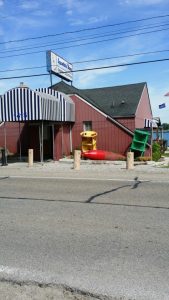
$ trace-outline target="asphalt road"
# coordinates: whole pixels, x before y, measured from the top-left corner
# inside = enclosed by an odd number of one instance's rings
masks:
[[[26,281],[61,284],[98,294],[128,299],[150,300],[152,299],[169,300],[169,182],[141,181],[136,177],[131,180],[107,180],[55,179],[28,179],[0,177],[0,280]]]

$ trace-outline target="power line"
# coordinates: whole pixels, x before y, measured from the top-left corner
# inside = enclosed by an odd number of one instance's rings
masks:
[[[43,73],[41,74],[24,75],[18,76],[8,77],[0,78],[0,80],[8,80],[12,79],[27,78],[34,77],[47,76],[48,75],[49,77],[49,74],[47,73]]]
[[[117,56],[110,57],[97,59],[93,60],[89,60],[81,61],[72,62],[72,64],[77,64],[90,62],[94,62],[113,59],[123,58],[132,57],[144,55],[155,54],[160,53],[169,52],[169,49],[165,49],[167,50],[159,50],[155,51],[143,52],[133,54],[129,54]]]
[[[104,34],[104,36],[108,34],[112,35],[115,34],[124,33],[134,31],[138,31],[143,30],[148,28],[148,29],[152,28],[161,27],[168,25],[169,25],[169,23],[165,23],[157,22],[159,23],[154,23],[144,26],[136,25],[139,27],[134,26],[134,30],[133,27],[129,28],[130,30],[125,31],[119,30],[112,31],[106,32],[101,33],[101,32],[90,35],[84,35],[83,33],[83,39],[92,38],[96,38],[101,36],[101,34]],[[29,49],[25,47],[27,46],[23,47],[12,47],[12,50],[4,50],[0,52],[9,52],[17,50],[22,50]],[[31,50],[33,48],[54,45],[50,43],[44,44],[39,44],[39,43],[31,46]],[[70,39],[65,42],[65,38],[63,41],[63,39],[59,40],[58,39],[54,42],[56,43],[57,42],[67,43],[68,42],[77,41],[77,39]],[[82,40],[82,38],[78,37],[79,40]],[[28,45],[29,47],[29,44]]]
[[[21,47],[13,48],[10,50],[6,50],[0,51],[0,53],[8,53],[16,51],[20,51],[32,49],[41,48],[49,46],[53,46],[61,44],[67,44],[73,42],[77,42],[85,40],[89,40],[92,39],[92,40],[97,38],[109,36],[116,35],[120,34],[133,32],[153,28],[157,28],[169,25],[169,23],[164,23],[166,24],[161,24],[150,26],[144,26],[140,28],[136,29],[127,30],[125,31],[115,31],[102,34],[104,35],[100,34],[90,35],[83,38],[73,39],[66,41],[58,41],[58,42],[41,45],[39,44],[34,46],[26,47]],[[165,28],[164,29],[165,31]]]
[[[138,36],[152,33],[156,32],[155,33],[164,31],[169,30],[169,26],[168,28],[156,30],[146,32],[135,34],[127,35],[110,39],[104,39],[99,41],[95,41],[84,43],[79,44],[75,45],[60,47],[56,49],[51,49],[55,51],[56,50],[72,48],[82,46],[94,44],[100,43],[107,42],[115,40],[124,38]],[[35,54],[43,53],[45,51],[43,50],[38,50],[40,51],[36,51],[24,53],[16,54],[5,56],[0,57],[0,59],[6,58],[15,57],[26,55]]]
[[[72,64],[79,64],[92,62],[96,62],[100,61],[116,59],[123,58],[139,56],[146,55],[161,53],[169,52],[169,49],[164,49],[166,50],[162,50],[152,51],[144,52],[129,54],[117,56],[108,57],[96,59],[91,60],[77,61],[72,62]],[[26,67],[22,68],[8,69],[4,70],[0,70],[0,73],[9,72],[19,71],[28,70],[44,68],[47,66],[45,65],[41,65],[43,66]],[[55,66],[54,64],[53,66]]]
[[[145,64],[154,63],[160,62],[169,61],[169,58],[163,58],[165,59],[160,59],[144,61],[137,62],[131,63],[119,64],[108,66],[97,67],[89,68],[74,70],[71,72],[73,73],[89,71],[105,69],[115,68],[120,67],[129,66]],[[8,80],[13,79],[26,78],[35,77],[46,76],[48,75],[49,77],[49,73],[43,73],[41,74],[23,75],[19,76],[7,77],[2,78],[1,76],[0,80]],[[58,74],[62,74],[71,73],[68,71],[64,72],[61,72]]]
[[[30,67],[18,68],[12,69],[0,70],[0,73],[9,72],[19,71],[26,70],[38,69],[46,67],[46,65],[42,65],[44,66],[38,66]]]
[[[89,71],[103,69],[113,68],[127,66],[139,65],[144,64],[153,63],[160,62],[169,61],[169,58],[165,58],[163,59],[159,59],[146,61],[136,62],[130,63],[120,64],[108,66],[98,67],[91,68],[81,69],[75,70],[71,72],[77,73],[75,72],[78,72]],[[64,73],[70,73],[68,72],[61,72]]]
[[[169,17],[169,14],[165,14],[167,15],[161,15],[145,18],[133,20],[111,24],[100,26],[87,28],[79,29],[81,30],[70,31],[60,32],[62,33],[49,34],[40,36],[25,38],[21,39],[11,40],[4,42],[0,42],[0,44],[4,44],[20,42],[31,40],[41,39],[50,37],[64,35],[68,34],[72,34],[86,31],[97,30],[102,28],[113,27],[128,24],[150,20],[161,18]]]

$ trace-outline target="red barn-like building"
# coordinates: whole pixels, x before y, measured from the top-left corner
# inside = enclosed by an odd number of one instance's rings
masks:
[[[0,147],[6,147],[10,153],[26,156],[29,148],[34,148],[35,160],[46,158],[50,158],[56,160],[68,155],[75,149],[81,148],[81,139],[80,132],[87,130],[93,130],[97,132],[97,148],[103,150],[111,151],[124,154],[129,150],[135,128],[144,128],[145,119],[152,119],[152,113],[147,85],[145,82],[120,86],[89,89],[78,89],[62,81],[53,86],[49,89],[40,89],[36,91],[32,91],[27,87],[23,86],[10,90],[4,95],[0,97]],[[54,104],[57,100],[57,105]]]
[[[152,111],[146,82],[140,83],[120,86],[89,89],[78,89],[65,83],[62,81],[52,87],[55,90],[61,91],[65,94],[69,95],[75,104],[75,122],[72,128],[72,139],[74,148],[80,148],[81,142],[80,132],[87,130],[93,130],[98,133],[97,144],[97,148],[102,150],[113,151],[118,153],[125,154],[129,149],[133,137],[133,133],[136,128],[140,128],[144,129],[145,119],[152,119]]]

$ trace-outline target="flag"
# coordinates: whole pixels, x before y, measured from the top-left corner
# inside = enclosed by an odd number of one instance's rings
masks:
[[[159,105],[159,109],[165,108],[166,107],[165,103],[163,103]]]

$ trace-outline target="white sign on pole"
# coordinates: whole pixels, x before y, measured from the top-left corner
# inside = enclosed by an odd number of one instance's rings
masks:
[[[46,52],[47,70],[47,71],[60,77],[68,81],[72,81],[73,79],[73,77],[72,72],[73,68],[72,64],[71,64],[56,54],[49,50],[49,51]]]

